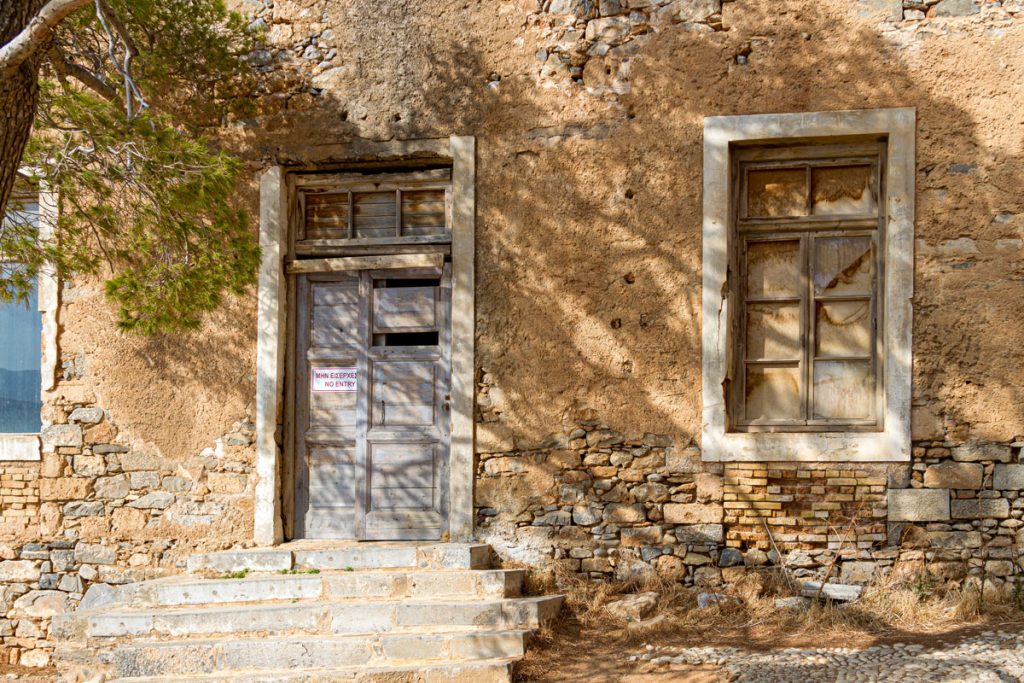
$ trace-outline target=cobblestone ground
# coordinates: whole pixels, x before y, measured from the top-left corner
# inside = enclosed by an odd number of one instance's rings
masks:
[[[630,656],[631,661],[648,661],[653,665],[690,664],[716,664],[722,667],[733,683],[859,683],[896,681],[900,683],[1017,683],[1024,680],[1024,635],[989,631],[963,640],[958,643],[933,649],[920,644],[898,644],[856,648],[783,649],[765,652],[754,652],[736,648],[681,648],[646,646],[646,651]]]

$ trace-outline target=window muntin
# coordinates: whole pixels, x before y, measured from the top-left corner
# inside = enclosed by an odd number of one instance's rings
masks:
[[[41,428],[41,354],[42,320],[39,310],[37,290],[34,286],[26,300],[6,302],[0,301],[0,434],[37,434]],[[15,215],[11,216],[10,220],[37,222],[39,211],[37,203],[25,201],[21,203]],[[0,270],[9,272],[24,268],[20,264],[4,260],[0,254]]]
[[[885,155],[884,142],[861,145],[738,149],[734,165],[734,231],[733,271],[740,275],[731,285],[739,305],[734,309],[733,365],[729,385],[732,431],[834,431],[881,430],[883,412],[880,291],[883,272],[880,247],[884,235],[882,161]]]

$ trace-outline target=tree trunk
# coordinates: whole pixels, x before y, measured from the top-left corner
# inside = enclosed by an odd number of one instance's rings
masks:
[[[0,79],[0,216],[4,213],[14,185],[25,147],[29,137],[38,102],[39,93],[38,74],[43,51],[35,51],[17,70],[10,78]],[[0,45],[4,45],[19,33],[44,4],[44,0],[0,0]]]

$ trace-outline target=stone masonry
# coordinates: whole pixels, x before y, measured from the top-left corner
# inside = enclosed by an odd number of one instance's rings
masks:
[[[270,165],[345,162],[347,143],[477,137],[477,392],[476,533],[506,561],[562,568],[596,580],[626,579],[652,572],[701,587],[734,581],[749,567],[785,564],[799,577],[822,577],[838,552],[833,579],[861,584],[891,576],[979,582],[994,591],[1014,590],[1024,578],[1024,481],[1020,314],[1024,232],[1019,145],[1024,4],[1018,0],[571,0],[384,3],[355,0],[237,0],[257,44],[248,59],[257,75],[251,117],[228,121],[222,137],[258,173]],[[913,460],[900,464],[800,463],[705,463],[700,450],[701,120],[713,115],[907,106],[917,109],[913,405]],[[60,377],[44,398],[43,460],[0,463],[0,654],[9,663],[46,666],[54,646],[51,617],[72,611],[90,588],[181,574],[190,554],[253,545],[255,293],[229,304],[188,340],[125,341],[99,292],[63,285],[59,315]],[[256,217],[255,187],[244,188]]]

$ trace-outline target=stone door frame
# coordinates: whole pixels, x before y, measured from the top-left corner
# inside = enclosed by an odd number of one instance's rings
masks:
[[[288,326],[288,278],[285,273],[289,223],[288,172],[293,169],[309,170],[310,161],[324,165],[344,161],[406,160],[427,157],[450,160],[452,167],[452,257],[451,445],[449,459],[449,541],[473,541],[475,349],[475,137],[454,135],[449,138],[380,143],[366,142],[322,146],[303,151],[304,161],[289,165],[285,154],[260,177],[260,232],[261,262],[258,280],[256,410],[256,470],[258,477],[254,505],[254,541],[259,545],[274,545],[284,541],[284,497],[292,492],[282,491],[284,462],[285,373]]]

